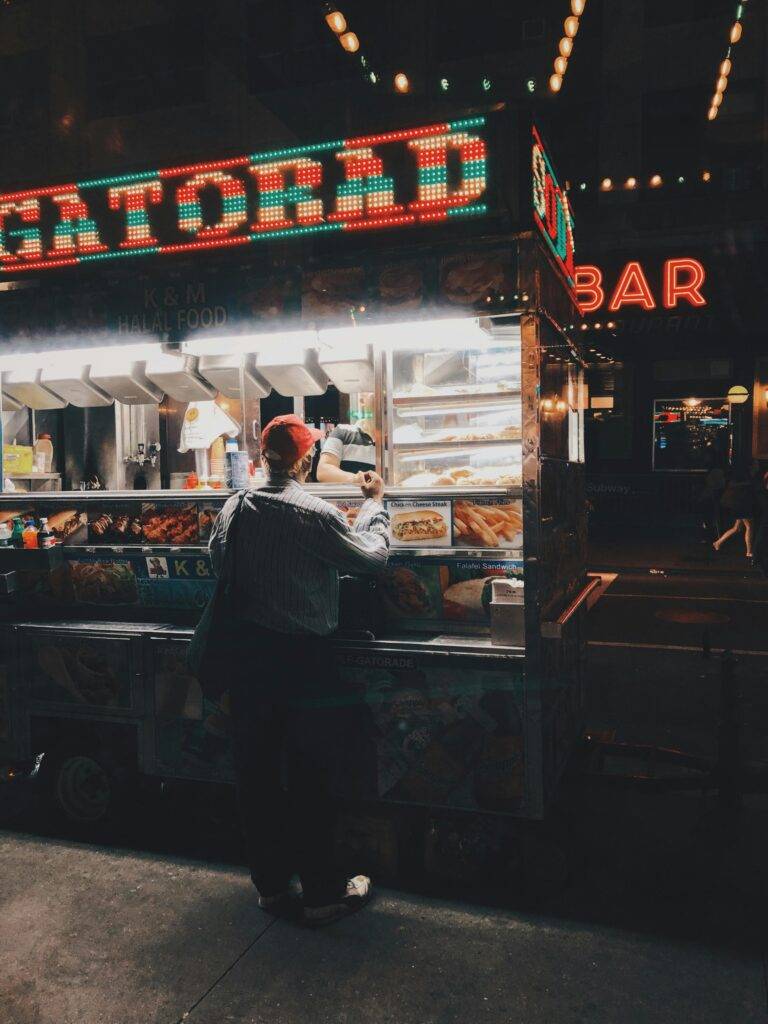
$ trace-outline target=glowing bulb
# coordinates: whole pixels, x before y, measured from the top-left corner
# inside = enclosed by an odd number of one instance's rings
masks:
[[[714,121],[718,115],[718,110],[716,106],[710,106],[707,117],[709,121]]]
[[[491,81],[485,76],[482,81],[482,85],[483,91],[487,92],[491,90],[492,85]]]
[[[723,97],[722,93],[716,92],[713,96],[711,102],[711,106],[715,107],[719,107],[722,103]]]
[[[634,177],[630,177],[626,180],[625,187],[628,189],[633,189],[637,187],[637,179]]]
[[[570,38],[574,38],[578,32],[579,26],[579,18],[575,16],[568,16],[564,22],[564,27],[565,35]]]
[[[585,191],[587,186],[585,182],[581,182],[579,186],[580,191]]]
[[[528,79],[526,82],[526,88],[529,93],[532,94],[535,92],[536,87],[536,83],[535,79]]]
[[[448,78],[440,78],[440,86],[441,90],[445,92],[448,91],[450,84]]]
[[[613,321],[608,321],[606,325],[607,329],[613,329],[616,327],[616,323]]]
[[[358,37],[355,33],[350,31],[345,33],[339,37],[342,47],[348,52],[353,53],[357,51],[360,45]]]
[[[554,68],[555,72],[561,76],[565,74],[567,68],[568,62],[567,58],[562,56],[558,56],[554,62]]]
[[[586,0],[571,0],[571,10],[574,16],[580,16],[583,14],[586,4]]]
[[[378,77],[374,71],[371,71],[368,76],[370,81],[372,84],[376,84],[378,81]]]
[[[600,330],[602,328],[602,324],[600,322],[596,322],[594,325],[594,329],[596,330]]]
[[[613,184],[611,178],[607,177],[602,180],[600,188],[605,191],[611,190]]]
[[[742,36],[743,31],[743,27],[740,21],[733,22],[730,32],[730,41],[732,45],[738,43]]]
[[[402,72],[398,72],[394,77],[394,86],[397,91],[401,93],[407,93],[410,88],[410,83],[406,74]]]
[[[580,326],[580,330],[584,331],[588,330],[588,324],[583,322]],[[591,350],[589,351],[593,351],[595,350]]]
[[[573,40],[565,35],[559,42],[559,53],[566,58],[571,56],[573,48]]]
[[[344,15],[337,9],[326,14],[325,19],[330,29],[338,35],[345,32],[347,25]]]
[[[730,59],[726,58],[721,63],[719,69],[719,74],[726,76],[730,74],[732,67],[732,63]]]
[[[549,81],[549,86],[551,90],[556,93],[560,91],[562,84],[563,80],[562,75],[556,73],[551,75]]]
[[[663,183],[662,177],[658,174],[654,174],[650,179],[649,183],[651,188],[656,188],[660,187]]]
[[[711,179],[711,172],[708,170],[704,170],[702,173],[702,180],[705,182],[709,182]]]

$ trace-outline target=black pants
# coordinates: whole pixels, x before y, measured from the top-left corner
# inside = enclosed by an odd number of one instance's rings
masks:
[[[339,896],[344,887],[344,874],[333,868],[334,834],[337,812],[334,785],[339,773],[339,758],[342,745],[339,716],[316,697],[334,692],[329,648],[312,637],[284,636],[253,627],[243,628],[241,641],[232,653],[231,713],[239,808],[253,882],[261,895],[273,895],[285,890],[294,874],[300,875],[307,905],[322,905]]]

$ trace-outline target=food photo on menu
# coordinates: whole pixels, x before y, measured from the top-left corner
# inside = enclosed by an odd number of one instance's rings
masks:
[[[90,543],[97,544],[111,544],[128,545],[141,543],[143,539],[142,524],[135,505],[129,504],[122,505],[116,504],[107,504],[97,509],[89,510],[88,517],[88,535]]]
[[[522,500],[485,498],[477,501],[468,499],[454,500],[453,511],[454,545],[459,546],[475,546],[480,547],[518,549],[522,548],[523,536]]]
[[[386,503],[390,515],[391,543],[393,547],[433,546],[446,547],[451,546],[451,504],[449,500],[429,502],[430,501],[390,500]]]

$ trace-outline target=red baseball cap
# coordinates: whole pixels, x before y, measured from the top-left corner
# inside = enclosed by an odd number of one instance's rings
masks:
[[[261,432],[261,452],[272,464],[278,464],[287,469],[303,457],[322,436],[322,431],[306,424],[296,414],[289,414],[274,417]]]

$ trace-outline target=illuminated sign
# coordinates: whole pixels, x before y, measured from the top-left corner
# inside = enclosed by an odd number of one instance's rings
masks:
[[[486,143],[480,132],[487,124],[483,116],[375,135],[323,142],[215,161],[0,194],[0,273],[13,274],[149,254],[169,254],[247,245],[263,241],[329,232],[360,231],[433,223],[486,214]],[[408,192],[409,202],[398,202],[398,188]],[[561,244],[554,235],[553,248]]]
[[[657,309],[657,303],[640,261],[629,261],[622,270],[612,290],[606,289],[602,269],[593,265],[582,265],[575,268],[575,290],[581,313],[586,314],[599,310],[607,303],[607,309],[611,312],[617,312],[625,307],[635,307],[645,311]],[[702,291],[706,276],[705,269],[700,261],[686,257],[666,260],[663,265],[661,285],[661,301],[663,308],[670,310],[684,302],[694,307],[703,307],[708,303]]]
[[[575,283],[573,220],[567,196],[560,187],[543,143],[535,127],[533,127],[532,164],[533,190],[533,209],[535,223],[547,243],[570,287],[574,289]]]

